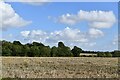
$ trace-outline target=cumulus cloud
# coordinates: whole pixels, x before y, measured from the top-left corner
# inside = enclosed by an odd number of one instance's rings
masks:
[[[89,37],[92,35],[98,36],[99,35],[100,37],[99,30],[97,30],[95,29],[94,33],[89,34],[89,32],[87,33],[88,32],[84,33],[79,30],[80,29],[75,29],[68,27],[67,27],[62,30],[55,31],[49,32],[47,32],[40,30],[24,31],[21,32],[22,38],[23,38],[25,42],[30,42],[30,43],[34,41],[41,42],[47,45],[51,45],[54,46],[60,41],[64,42],[66,45],[72,47],[76,45],[81,47],[85,46],[90,47],[92,47],[96,45],[96,44],[97,43],[92,40],[96,38],[97,37]],[[98,33],[96,32],[98,31]]]
[[[25,40],[29,40],[30,42],[37,41],[45,42],[45,41],[47,38],[48,37],[46,32],[39,30],[34,30],[30,31],[22,31],[21,34],[24,38]]]
[[[68,27],[67,27],[63,30],[62,30],[51,32],[51,34],[49,39],[53,40],[51,39],[55,40],[59,41],[60,40],[64,41],[68,42],[66,41],[75,42],[88,42],[88,41],[85,35],[81,33],[79,29],[72,29]]]
[[[31,21],[27,21],[22,18],[22,17],[17,14],[10,4],[2,2],[0,2],[0,13],[1,11],[0,19],[1,17],[0,23],[3,25],[0,25],[0,29],[1,28],[4,30],[8,29],[6,28],[17,27],[22,27],[27,25],[31,23]]]
[[[115,22],[116,22],[116,18],[113,12],[114,11],[85,11],[81,10],[76,14],[72,14],[66,13],[68,14],[63,14],[63,15],[58,17],[58,22],[70,25],[73,25],[78,23],[82,21],[87,21],[90,26],[96,28],[108,28],[112,27]]]
[[[108,28],[113,27],[111,26],[115,23],[109,22],[93,22],[89,24],[91,27],[98,28]]]
[[[77,16],[75,15],[71,15],[68,13],[65,15],[60,16],[58,21],[61,23],[72,25],[76,24],[78,21],[79,21]]]
[[[104,34],[101,30],[100,30],[92,28],[90,30],[89,28],[89,33],[91,37],[93,37],[97,38],[105,35]]]
[[[103,22],[115,22],[115,16],[113,12],[114,11],[86,11],[80,10],[78,13],[79,18],[82,20],[94,21]]]
[[[45,42],[51,42],[49,43],[55,42],[55,43],[59,41],[63,41],[78,42],[88,42],[88,41],[85,35],[80,32],[80,30],[76,29],[72,29],[68,27],[63,30],[55,31],[49,33],[39,30],[26,31],[22,31],[21,34],[24,38],[29,39],[32,41],[34,40],[38,41],[36,40],[40,41]]]
[[[26,38],[29,37],[30,31],[23,31],[22,30],[21,35]]]

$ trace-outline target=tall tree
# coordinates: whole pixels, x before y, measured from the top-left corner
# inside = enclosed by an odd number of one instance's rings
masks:
[[[62,42],[58,42],[58,47],[62,47],[60,48],[65,47],[64,43]]]
[[[57,56],[62,57],[68,57],[72,56],[72,55],[71,51],[69,47],[65,46],[63,42],[59,42],[58,45],[58,47],[57,52],[58,50]]]
[[[74,48],[70,51],[72,52],[74,57],[79,57],[81,52],[82,52],[82,49],[76,46],[74,46]]]

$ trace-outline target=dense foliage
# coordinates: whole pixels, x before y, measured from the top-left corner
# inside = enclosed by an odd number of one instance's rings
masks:
[[[74,46],[74,48],[70,51],[72,52],[74,57],[79,57],[81,52],[82,52],[82,49],[76,46]]]
[[[2,56],[19,56],[34,57],[72,57],[73,55],[69,47],[65,46],[63,42],[59,42],[58,45],[58,47],[53,46],[51,49],[49,46],[45,46],[44,44],[36,42],[30,43],[32,44],[28,43],[23,45],[24,44],[22,44],[18,41],[14,41],[13,43],[5,41],[0,42],[2,43],[1,45],[2,53],[1,51]]]
[[[106,52],[102,52],[88,51],[84,51],[80,48],[76,46],[73,46],[75,47],[71,50],[68,46],[65,46],[63,42],[59,42],[58,45],[58,47],[54,46],[51,49],[50,46],[45,46],[44,44],[36,42],[24,44],[22,44],[18,41],[9,42],[7,41],[0,41],[0,52],[2,56],[19,56],[34,57],[79,57],[80,55],[80,53],[86,53],[97,54],[98,57],[120,57],[120,51]]]

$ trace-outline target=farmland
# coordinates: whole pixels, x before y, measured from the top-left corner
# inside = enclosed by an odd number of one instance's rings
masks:
[[[2,77],[5,78],[9,78],[7,77],[14,78],[48,78],[118,78],[118,58],[112,58],[88,57],[2,57]]]

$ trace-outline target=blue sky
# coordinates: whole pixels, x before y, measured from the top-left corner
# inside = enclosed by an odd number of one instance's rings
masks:
[[[29,3],[12,2],[8,2],[3,4],[3,6],[5,5],[13,9],[16,12],[11,11],[11,15],[12,13],[12,12],[18,15],[20,16],[14,20],[16,21],[13,21],[12,25],[5,24],[5,30],[3,30],[3,39],[10,41],[19,40],[23,43],[25,43],[35,41],[41,42],[47,45],[53,46],[54,44],[56,47],[56,43],[59,41],[63,41],[66,45],[71,47],[71,48],[76,45],[76,46],[80,47],[85,50],[110,50],[114,50],[118,48],[117,45],[118,25],[117,26],[118,11],[118,7],[117,2],[69,2],[60,2],[44,3],[37,5]],[[9,6],[7,5],[11,5],[11,7]]]

